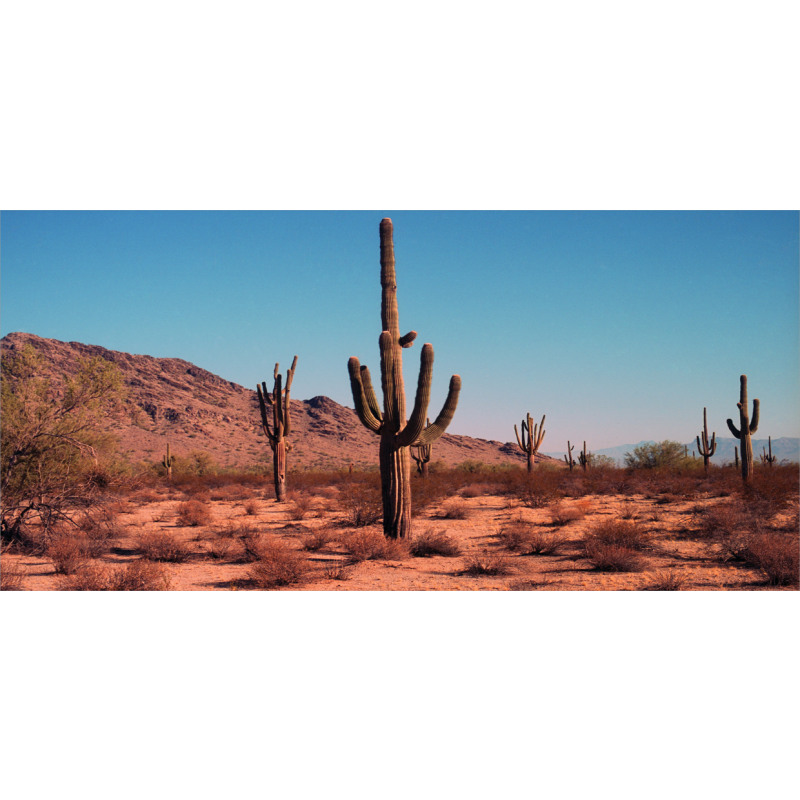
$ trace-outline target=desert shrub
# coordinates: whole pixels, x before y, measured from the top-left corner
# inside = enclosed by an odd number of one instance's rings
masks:
[[[500,553],[492,552],[486,550],[471,555],[465,559],[463,568],[461,574],[472,576],[498,576],[510,574],[514,571],[508,558]]]
[[[259,505],[257,501],[253,499],[249,499],[243,503],[243,508],[246,515],[253,516],[257,514],[259,509]]]
[[[645,529],[633,522],[617,520],[607,520],[596,525],[590,532],[584,542],[585,557],[600,571],[640,571],[644,565],[639,552],[648,545],[649,535]]]
[[[584,543],[586,557],[597,570],[604,571],[635,572],[644,569],[644,563],[638,551],[627,546],[590,539]]]
[[[152,530],[144,532],[139,536],[138,549],[144,558],[154,561],[174,562],[176,563],[186,561],[190,554],[189,550],[185,543],[169,532]]]
[[[192,527],[196,527],[206,525],[211,522],[212,516],[208,507],[201,500],[189,500],[179,504],[177,520],[179,525]]]
[[[346,524],[352,527],[363,527],[375,524],[381,519],[383,514],[382,497],[380,487],[373,484],[353,483],[344,490],[341,502]]]
[[[460,491],[460,495],[465,498],[473,498],[483,496],[491,495],[494,489],[493,485],[486,483],[470,483],[462,488]]]
[[[498,538],[501,544],[508,550],[515,552],[519,551],[530,539],[532,530],[532,525],[517,519],[501,527],[498,533]]]
[[[73,591],[161,591],[170,589],[170,579],[165,567],[139,559],[117,569],[110,569],[95,563],[86,564],[75,573],[62,579],[61,589]]]
[[[678,591],[682,589],[687,579],[677,571],[673,569],[668,569],[655,572],[648,583],[644,588],[652,591]]]
[[[291,520],[301,520],[305,518],[311,509],[313,498],[309,493],[293,492],[288,495],[290,503],[287,509],[287,514]]]
[[[63,590],[74,591],[108,591],[113,590],[113,571],[94,562],[86,563],[79,569],[61,580],[60,586]]]
[[[165,591],[170,588],[171,582],[167,569],[162,565],[141,559],[137,559],[120,568],[115,570],[112,579],[112,588],[116,591]]]
[[[796,536],[771,532],[750,537],[745,550],[744,555],[747,562],[759,569],[765,574],[770,585],[797,585],[800,556],[800,550]]]
[[[87,539],[73,535],[62,534],[53,538],[47,545],[46,554],[53,561],[55,574],[70,575],[77,571],[88,559]]]
[[[458,520],[463,520],[469,517],[470,511],[468,506],[464,501],[457,498],[452,498],[443,504],[439,512],[436,516],[441,519]]]
[[[11,563],[7,557],[2,557],[6,551],[5,549],[0,552],[0,591],[17,591],[23,589],[23,571],[15,564]]]
[[[271,589],[276,587],[301,584],[309,577],[309,566],[304,557],[284,541],[276,539],[263,540],[259,549],[259,558],[251,564],[250,578],[259,589]]]
[[[335,537],[333,531],[328,528],[320,528],[315,530],[305,537],[302,543],[302,548],[307,551],[314,552],[319,551],[330,543]]]
[[[398,560],[404,557],[408,551],[408,545],[401,540],[387,538],[380,532],[373,530],[360,530],[351,532],[342,538],[342,544],[354,563],[369,560]]]
[[[458,543],[451,537],[442,531],[437,531],[427,530],[414,537],[410,545],[409,551],[412,556],[419,557],[427,557],[436,555],[445,556],[456,556],[460,554],[461,549]]]
[[[624,454],[625,466],[630,469],[642,469],[673,468],[685,466],[692,461],[685,453],[684,445],[674,441],[665,440],[659,443],[654,442],[646,443],[634,448],[632,452]]]
[[[560,475],[554,470],[549,470],[538,468],[530,475],[525,474],[523,479],[518,482],[514,488],[514,494],[524,505],[533,508],[544,508],[563,494],[559,486]]]
[[[208,552],[211,558],[215,560],[224,560],[230,557],[234,542],[233,538],[226,537],[215,538],[210,541],[208,548]]]
[[[587,507],[584,501],[580,501],[582,502],[569,505],[563,502],[559,502],[549,510],[551,521],[554,526],[561,526],[565,525],[569,522],[578,520],[584,518],[587,512]]]
[[[557,552],[563,543],[563,538],[559,534],[555,533],[538,530],[534,528],[529,530],[527,537],[522,543],[519,551],[521,555],[551,555]]]
[[[25,542],[28,526],[40,527],[47,540],[59,525],[70,520],[76,506],[87,506],[112,485],[123,481],[124,473],[115,463],[112,438],[105,432],[110,419],[123,413],[124,401],[121,373],[116,365],[99,357],[85,358],[72,366],[73,376],[54,381],[46,377],[43,356],[29,343],[19,350],[3,356],[0,380],[0,493],[3,499],[0,514],[0,535],[3,542]]]
[[[256,530],[255,526],[241,526],[238,531],[237,535],[242,548],[242,560],[246,562],[251,562],[259,560],[266,540],[264,536]]]

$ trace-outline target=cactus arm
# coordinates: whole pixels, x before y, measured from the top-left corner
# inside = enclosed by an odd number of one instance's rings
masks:
[[[371,408],[362,381],[362,369],[357,358],[351,357],[348,362],[348,367],[356,413],[362,424],[367,428],[377,433],[381,431],[382,423],[380,419],[376,417]],[[370,384],[370,390],[374,397],[374,392]],[[367,369],[366,374],[367,379],[369,379],[369,373]]]
[[[373,386],[370,373],[368,367],[364,365],[360,367],[361,382],[368,408],[379,422],[382,420],[382,415]]]
[[[414,443],[424,430],[428,404],[430,399],[434,354],[432,344],[426,343],[422,347],[420,369],[414,407],[411,416],[403,430],[397,436],[397,444],[401,447],[407,447]]]
[[[277,371],[277,364],[276,371],[273,407],[273,427],[274,433],[277,439],[283,438],[285,430],[284,415],[283,393],[282,384],[282,376]]]
[[[263,381],[261,385],[257,385],[257,391],[262,422],[262,427],[266,435],[271,446],[275,444],[275,438],[270,427],[267,410],[267,405],[272,405],[269,393],[266,388],[266,385]]]
[[[538,428],[538,433],[534,424],[534,429],[535,447],[533,451],[534,453],[537,452],[544,438],[545,434],[544,425],[545,419],[545,415],[543,415],[541,422]]]
[[[741,432],[737,429],[732,420],[728,417],[727,422],[728,427],[735,438],[741,439]]]
[[[523,444],[516,424],[515,423],[514,429],[519,448],[525,453],[526,449]],[[524,437],[524,421],[523,424],[523,439]]]
[[[401,347],[406,348],[410,347],[413,343],[417,336],[417,331],[411,331],[400,338],[399,343]]]
[[[756,432],[758,427],[760,416],[760,403],[758,399],[753,399],[753,413],[749,428],[751,434]]]
[[[427,426],[418,437],[415,444],[424,445],[429,445],[435,442],[444,434],[452,419],[455,413],[461,388],[461,379],[459,375],[453,375],[450,380],[449,388],[447,397],[441,411],[432,425]]]

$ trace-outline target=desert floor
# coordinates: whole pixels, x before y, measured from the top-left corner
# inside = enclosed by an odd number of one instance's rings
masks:
[[[354,528],[341,509],[337,486],[303,493],[301,500],[279,503],[245,487],[226,487],[192,496],[207,518],[185,525],[186,496],[168,486],[136,492],[110,503],[110,520],[100,551],[77,561],[59,575],[51,556],[6,552],[1,556],[5,588],[48,590],[95,587],[76,585],[75,578],[90,563],[107,573],[147,556],[147,539],[171,543],[174,552],[150,557],[167,580],[163,588],[197,591],[269,589],[327,591],[424,590],[468,591],[479,590],[781,590],[795,586],[770,586],[761,571],[731,557],[718,540],[701,534],[703,515],[724,499],[717,497],[681,499],[636,495],[594,495],[563,499],[541,508],[529,508],[513,497],[470,492],[435,503],[415,513],[414,536],[442,532],[456,542],[458,555],[416,557],[404,545],[382,552],[369,544],[382,541],[379,524]],[[646,533],[646,541],[633,571],[603,571],[587,560],[583,542],[588,534],[603,520],[627,520]],[[277,544],[278,552],[293,554],[294,571],[266,584],[253,576],[258,547]],[[529,555],[508,547],[501,532],[515,529],[533,531],[557,549],[548,554]]]

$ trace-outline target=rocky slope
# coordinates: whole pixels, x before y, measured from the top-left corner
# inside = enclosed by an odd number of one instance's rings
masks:
[[[184,456],[194,451],[205,452],[220,465],[245,467],[264,462],[271,463],[271,454],[261,427],[256,393],[180,359],[162,358],[111,351],[99,346],[48,339],[25,333],[11,333],[0,340],[3,356],[10,355],[26,344],[32,345],[44,358],[47,376],[56,384],[66,375],[74,374],[78,359],[89,356],[98,356],[116,364],[122,372],[132,414],[125,422],[109,424],[120,443],[120,449],[131,462],[159,461],[168,441],[174,454]],[[292,400],[293,449],[290,455],[290,466],[326,468],[377,465],[377,438],[360,424],[353,409],[342,406],[323,395],[305,401]],[[525,462],[516,444],[446,434],[434,445],[433,458],[451,465],[470,460],[496,464]],[[557,461],[542,455],[541,461]]]

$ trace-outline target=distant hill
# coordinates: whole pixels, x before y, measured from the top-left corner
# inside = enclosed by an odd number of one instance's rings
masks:
[[[133,413],[130,421],[112,424],[109,428],[119,440],[121,450],[131,462],[160,460],[169,441],[173,455],[182,456],[192,451],[207,452],[220,465],[246,467],[262,462],[271,463],[271,453],[261,428],[256,391],[224,379],[186,361],[174,358],[158,358],[108,350],[99,346],[48,339],[25,333],[10,333],[0,341],[3,355],[12,354],[26,344],[30,344],[44,357],[47,375],[56,383],[73,374],[77,360],[86,356],[98,356],[116,364],[121,370]],[[292,424],[290,467],[339,468],[352,463],[357,466],[378,465],[378,438],[362,426],[353,409],[340,405],[328,397],[318,396],[307,400],[291,400]],[[432,459],[452,465],[470,460],[493,464],[524,464],[524,456],[514,444],[446,434],[433,447]],[[297,369],[303,369],[301,353]],[[536,460],[551,461],[546,455]]]

